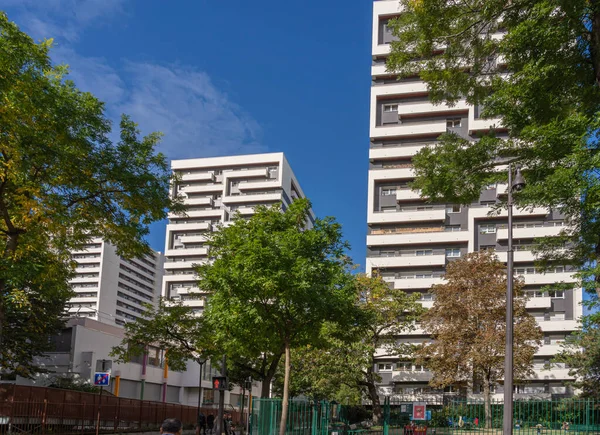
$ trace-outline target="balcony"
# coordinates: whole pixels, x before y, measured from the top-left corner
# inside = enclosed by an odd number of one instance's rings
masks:
[[[266,189],[264,190],[272,189],[281,188],[281,180],[272,180],[270,181],[263,181],[255,182],[243,181],[239,183],[238,187],[240,191],[253,190],[259,190]]]
[[[515,251],[514,254],[514,262],[530,262],[528,263],[535,262],[536,258],[532,251]],[[496,252],[498,259],[502,262],[507,263],[507,252]]]
[[[212,224],[209,222],[200,222],[196,223],[183,222],[179,223],[171,223],[167,225],[167,232],[186,230],[201,230],[208,231],[212,230]]]
[[[190,294],[198,294],[202,293],[200,289],[198,287],[189,285],[191,286],[182,287],[177,289],[177,294],[181,295]]]
[[[234,210],[231,210],[232,215],[233,214],[237,212],[239,212],[242,216],[251,215],[255,213],[255,211],[253,207],[240,207]]]
[[[440,227],[420,228],[416,228],[409,232],[384,232],[378,233],[378,230],[374,230],[367,237],[367,246],[373,246],[400,245],[410,245],[436,243],[444,243],[467,242],[469,238],[469,231],[458,231],[450,232],[444,231],[444,227]]]
[[[191,270],[193,264],[200,263],[202,263],[202,261],[179,261],[175,262],[165,262],[164,265],[164,269],[167,270],[174,270],[189,269]]]
[[[553,356],[559,353],[562,349],[562,345],[560,344],[542,344],[544,345],[540,346],[535,354],[537,356]]]
[[[430,255],[428,256],[404,256],[382,257],[371,257],[367,258],[367,262],[370,263],[373,268],[398,267],[405,267],[428,266],[432,265],[439,266],[444,266],[446,263],[446,259],[445,255]]]
[[[402,124],[395,124],[383,126],[372,126],[370,134],[371,138],[381,138],[401,136],[435,136],[440,135],[446,132],[446,121],[426,121],[422,122],[413,122]]]
[[[394,279],[394,289],[406,290],[421,289],[430,289],[433,285],[442,284],[446,281],[441,277],[435,277],[433,278],[420,278],[398,279]]]
[[[386,169],[382,169],[369,172],[369,177],[375,180],[379,181],[384,180],[409,179],[413,179],[415,175],[412,165],[406,165],[405,167]]]
[[[433,308],[435,301],[431,300],[419,300],[416,302],[420,303],[423,308],[429,309]]]
[[[534,367],[534,375],[527,379],[536,380],[569,380],[574,378],[569,375],[569,369],[563,368],[558,368],[554,367],[550,369],[540,368]]]
[[[233,178],[268,178],[269,174],[267,168],[261,168],[259,169],[237,170],[233,171],[229,171],[223,172],[224,178],[232,179]]]
[[[428,371],[419,372],[407,371],[392,371],[393,375],[392,382],[404,383],[411,382],[429,382],[433,378],[433,374]]]
[[[553,321],[538,321],[539,326],[541,327],[542,331],[547,332],[569,332],[577,330],[580,325],[578,321],[572,320],[555,320]]]
[[[214,173],[210,172],[197,172],[195,173],[182,173],[181,176],[181,180],[184,181],[210,181],[214,182],[215,181],[215,177]]]
[[[545,227],[529,228],[513,228],[513,239],[529,239],[546,237],[555,236],[559,235],[561,231],[565,229],[565,227],[543,226]],[[508,240],[508,228],[499,228],[497,231],[497,236],[498,240]]]
[[[212,209],[202,210],[186,211],[184,216],[177,214],[173,213],[169,213],[168,217],[171,219],[184,217],[187,218],[212,218],[210,217],[222,218],[224,210],[220,209],[216,209]]]
[[[223,204],[228,204],[232,203],[235,204],[239,203],[258,202],[263,202],[280,201],[282,197],[281,192],[273,192],[275,193],[253,194],[242,195],[228,196],[224,196],[222,200]]]
[[[185,235],[187,236],[181,236],[179,240],[184,244],[189,243],[202,243],[206,241],[208,236],[204,235],[197,235],[189,236]]]
[[[369,159],[374,160],[389,159],[401,157],[412,157],[418,152],[426,146],[424,145],[418,145],[416,146],[408,146],[386,147],[370,148],[369,153]]]
[[[548,297],[537,297],[533,298],[530,298],[526,303],[526,308],[529,309],[534,309],[551,308],[552,306],[552,298]]]
[[[422,94],[428,93],[428,89],[426,83],[422,81],[413,81],[409,82],[399,82],[392,84],[388,84],[384,86],[377,86],[372,88],[372,98],[375,99],[381,96],[396,96]],[[380,75],[388,76],[387,68],[385,64],[377,65],[372,66],[372,76],[382,76]],[[374,99],[372,103],[375,103]]]
[[[422,199],[420,191],[415,191],[411,189],[397,189],[396,194],[396,201],[398,202],[409,201],[414,201]],[[427,198],[422,198],[425,199]]]
[[[575,282],[576,280],[569,271],[564,273],[532,274],[528,274],[524,275],[524,281],[526,285],[535,285],[552,284],[560,282]]]
[[[446,212],[444,208],[440,209],[435,209],[420,211],[406,211],[373,213],[369,223],[389,223],[394,222],[403,223],[432,221],[445,222],[446,218]]]
[[[201,307],[203,308],[205,306],[204,301],[204,299],[186,299],[182,301],[185,306],[194,307]]]
[[[455,106],[450,106],[446,104],[434,104],[428,101],[424,102],[408,104],[400,102],[398,110],[399,112],[399,120],[410,115],[417,115],[421,114],[429,116],[440,116],[446,113],[450,116],[456,116],[466,112],[469,107],[464,100],[462,100],[457,102]]]
[[[212,197],[201,197],[199,198],[188,198],[184,201],[186,206],[193,205],[200,205],[213,206],[214,201]]]
[[[214,184],[191,186],[182,186],[180,190],[181,193],[203,193],[222,192],[225,185],[218,183],[220,184]]]
[[[166,257],[179,256],[204,256],[208,255],[208,247],[197,247],[199,248],[176,249],[168,249],[164,252]]]
[[[492,218],[503,217],[508,218],[508,213],[506,209],[496,210],[490,207],[476,206],[470,206],[469,209],[469,216],[475,218],[484,218],[488,217]],[[518,209],[516,207],[513,211],[513,216],[517,217],[528,216],[544,216],[548,215],[548,210],[545,208],[537,207],[532,209]],[[530,228],[530,230],[536,230],[539,228]]]

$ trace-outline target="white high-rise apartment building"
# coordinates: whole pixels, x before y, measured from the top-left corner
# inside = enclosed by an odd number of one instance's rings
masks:
[[[493,217],[488,214],[491,208],[506,191],[506,185],[493,186],[482,192],[479,201],[466,207],[452,204],[429,204],[407,186],[414,176],[411,158],[421,148],[435,143],[439,136],[449,130],[474,141],[478,132],[488,130],[494,121],[480,119],[478,108],[469,106],[463,101],[452,107],[443,104],[435,106],[429,102],[426,84],[416,78],[397,80],[396,76],[387,72],[385,63],[393,36],[385,24],[400,13],[398,0],[379,0],[374,2],[372,49],[372,84],[370,118],[370,165],[368,181],[368,200],[367,273],[377,271],[396,289],[420,293],[423,305],[430,306],[434,303],[428,291],[432,285],[443,282],[447,263],[468,253],[484,249],[494,249],[500,259],[507,261],[507,211]],[[544,340],[534,359],[535,376],[525,384],[516,386],[516,393],[543,397],[571,394],[563,382],[569,378],[568,369],[559,366],[547,371],[544,367],[558,351],[566,336],[576,329],[581,312],[582,289],[567,291],[543,291],[541,287],[560,282],[575,282],[571,271],[559,266],[545,275],[536,270],[531,247],[536,237],[557,235],[565,224],[560,213],[536,207],[533,211],[514,210],[515,273],[523,276],[530,299],[526,305],[543,330]],[[382,351],[377,367],[382,379],[381,392],[410,399],[435,397],[443,394],[427,387],[432,374],[408,361],[402,361]],[[417,330],[398,339],[407,342],[421,343],[428,339],[423,330]],[[500,384],[495,390],[499,398],[503,392]],[[471,394],[478,395],[477,386]]]
[[[152,252],[150,256],[128,260],[118,255],[115,247],[99,238],[95,238],[83,249],[72,253],[73,260],[77,263],[75,276],[71,279],[70,283],[76,294],[67,304],[68,315],[72,317],[85,317],[121,326],[127,322],[135,320],[142,315],[146,303],[157,304],[161,293],[164,257],[160,252]]]
[[[255,206],[282,203],[284,208],[294,200],[304,195],[283,153],[262,154],[177,160],[172,161],[172,168],[179,181],[172,186],[173,194],[179,193],[183,196],[186,209],[185,215],[170,214],[166,232],[165,253],[165,274],[163,280],[163,297],[184,301],[186,305],[194,307],[199,311],[203,310],[205,300],[197,285],[193,265],[208,261],[208,248],[205,244],[207,232],[214,230],[218,224],[228,225],[238,211],[242,216],[252,216]]]

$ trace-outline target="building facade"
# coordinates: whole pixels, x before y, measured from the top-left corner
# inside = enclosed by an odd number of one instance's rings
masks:
[[[96,237],[82,249],[72,253],[73,260],[77,263],[74,277],[69,281],[76,295],[67,303],[68,317],[82,317],[91,318],[106,323],[122,326],[129,321],[133,321],[140,317],[145,309],[143,305],[149,303],[157,306],[161,293],[164,257],[160,252],[153,252],[149,255],[131,260],[125,259],[117,254],[115,246]]]
[[[412,158],[421,148],[435,144],[440,134],[450,131],[474,141],[478,133],[487,131],[499,121],[479,119],[479,108],[469,106],[463,101],[451,107],[444,104],[434,105],[429,101],[427,87],[417,76],[400,80],[386,70],[386,61],[393,37],[386,23],[401,13],[398,0],[376,0],[374,4],[372,44],[372,86],[370,106],[370,137],[368,191],[367,273],[378,271],[394,288],[411,293],[419,293],[424,306],[431,307],[434,302],[429,291],[432,285],[443,282],[446,265],[455,259],[478,250],[494,250],[503,262],[507,257],[507,211],[492,215],[490,211],[507,189],[507,185],[494,185],[483,191],[478,202],[465,206],[450,204],[432,204],[421,198],[419,192],[411,190],[408,185],[414,177]],[[543,330],[544,340],[534,359],[535,376],[526,383],[515,387],[515,393],[527,396],[548,397],[572,394],[563,382],[569,378],[568,369],[559,365],[549,370],[545,369],[567,335],[576,329],[582,312],[582,289],[546,291],[541,288],[560,282],[575,282],[571,270],[559,267],[544,274],[535,269],[532,248],[535,237],[558,235],[565,223],[560,213],[542,208],[514,211],[515,273],[524,278],[526,293],[530,298],[526,305]],[[411,399],[435,397],[444,394],[427,387],[432,375],[421,367],[382,352],[376,368],[382,377],[381,392]],[[424,331],[417,329],[398,340],[414,343],[421,343],[429,339]],[[502,386],[498,385],[495,390],[497,397],[503,396]],[[496,128],[497,135],[506,135],[505,131]],[[469,392],[477,397],[478,390]]]
[[[205,294],[201,293],[196,283],[197,278],[193,269],[194,265],[208,260],[208,248],[205,244],[207,232],[214,230],[219,224],[226,225],[231,223],[236,213],[247,217],[253,215],[255,206],[281,203],[285,209],[294,199],[305,197],[283,153],[249,155],[180,160],[172,161],[172,168],[178,180],[172,187],[172,195],[179,194],[183,196],[186,209],[185,215],[170,214],[166,232],[165,251],[165,274],[163,280],[163,297],[175,300],[180,300],[201,312],[204,306]]]

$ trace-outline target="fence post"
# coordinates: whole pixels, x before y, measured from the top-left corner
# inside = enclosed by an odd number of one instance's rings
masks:
[[[384,401],[384,414],[383,431],[383,435],[388,435],[389,433],[390,408],[390,398],[385,396]]]
[[[142,426],[142,419],[143,405],[143,401],[140,401],[139,405],[140,409],[139,418],[139,427],[141,430]]]
[[[86,411],[86,402],[83,402],[83,408],[81,416],[81,434],[85,433],[84,432],[85,419],[86,415],[85,413]]]
[[[46,425],[47,407],[47,399],[44,399],[44,404],[42,418],[42,435],[46,434],[45,433]]]
[[[315,400],[313,406],[312,420],[311,435],[317,435],[318,419],[318,404],[317,400]]]
[[[115,415],[114,426],[114,430],[116,433],[119,424],[120,414],[120,409],[121,405],[120,402],[120,398],[117,397],[117,402]]]

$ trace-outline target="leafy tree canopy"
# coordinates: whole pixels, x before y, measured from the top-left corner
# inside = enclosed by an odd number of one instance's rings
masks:
[[[141,138],[134,122],[125,115],[120,119],[118,143],[110,141],[111,124],[104,113],[104,105],[91,94],[79,91],[67,77],[67,67],[52,65],[49,55],[51,41],[36,43],[4,15],[0,14],[0,154],[0,369],[30,377],[36,369],[31,359],[47,350],[48,336],[60,328],[62,310],[71,293],[67,282],[73,270],[70,255],[71,250],[80,248],[95,235],[101,237],[117,246],[119,253],[130,257],[149,252],[144,238],[151,222],[165,218],[168,210],[179,210],[178,201],[169,198],[170,171],[165,157],[154,150],[161,136],[157,132]]]
[[[310,201],[299,198],[283,211],[280,206],[256,207],[256,213],[248,220],[239,218],[230,226],[221,228],[209,236],[211,262],[197,266],[199,286],[212,294],[205,315],[213,330],[217,342],[225,348],[231,348],[250,359],[258,360],[266,353],[277,356],[285,355],[285,374],[281,430],[285,431],[289,386],[291,349],[318,342],[322,329],[327,322],[352,322],[354,310],[354,292],[348,271],[350,260],[345,253],[348,244],[342,240],[341,227],[333,218],[316,219],[311,226]]]
[[[417,354],[417,362],[426,366],[432,371],[433,377],[429,384],[436,387],[455,385],[473,386],[473,378],[483,388],[486,407],[486,424],[491,428],[491,387],[504,377],[506,325],[506,297],[507,279],[505,265],[496,259],[493,253],[485,251],[470,254],[448,265],[445,284],[435,285],[431,290],[435,297],[434,306],[423,315],[422,328],[430,334],[432,341],[423,345]],[[522,292],[523,283],[519,280],[514,281],[514,377],[522,380],[532,373],[533,356],[541,343],[542,332],[535,319],[526,310],[526,301]]]
[[[441,0],[401,0],[401,15],[390,24],[397,39],[393,44],[387,67],[402,78],[417,75],[426,81],[432,102],[452,104],[463,98],[482,109],[482,116],[496,126],[488,132],[479,132],[476,143],[452,133],[444,134],[437,146],[424,149],[414,157],[416,176],[415,187],[432,200],[468,204],[478,199],[481,190],[487,185],[506,180],[506,171],[497,171],[502,162],[511,161],[522,165],[527,187],[515,197],[519,207],[548,207],[564,213],[570,225],[560,237],[544,240],[539,249],[546,261],[560,261],[580,267],[586,288],[592,291],[600,290],[597,259],[600,252],[600,182],[598,175],[600,160],[598,130],[600,123],[600,3],[595,0],[477,0],[469,3]]]

